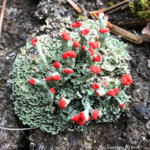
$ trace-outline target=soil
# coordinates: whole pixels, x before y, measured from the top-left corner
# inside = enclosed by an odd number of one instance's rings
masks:
[[[92,124],[88,127],[88,131],[86,133],[68,132],[64,132],[54,136],[44,133],[37,129],[36,130],[22,131],[10,131],[0,130],[0,150],[70,150],[92,150],[115,149],[150,149],[150,98],[150,69],[146,61],[150,59],[150,43],[145,43],[138,45],[124,41],[128,46],[127,48],[132,58],[130,62],[131,74],[134,80],[134,82],[131,87],[126,92],[131,95],[131,100],[128,109],[116,123]],[[24,128],[28,126],[23,126],[14,112],[13,103],[10,99],[11,89],[7,83],[10,78],[9,72],[11,71],[14,60],[20,48],[28,41],[37,34],[46,33],[51,34],[52,30],[58,31],[59,27],[57,28],[47,29],[41,32],[40,27],[45,24],[45,20],[50,17],[53,21],[53,23],[58,23],[57,15],[62,17],[71,16],[71,20],[75,20],[77,16],[75,12],[70,5],[63,0],[57,0],[49,3],[45,0],[37,1],[39,0],[12,0],[7,2],[3,25],[2,36],[0,39],[0,111],[0,127],[17,128]],[[106,6],[109,1],[93,0],[80,1],[78,0],[74,0],[77,4],[84,6],[87,11],[95,10],[100,8]],[[119,13],[110,14],[110,20],[113,24],[119,21],[129,20],[129,22],[132,18],[127,9]],[[134,28],[134,32],[139,33],[140,29]],[[133,32],[133,29],[127,29],[132,32]],[[114,0],[115,3],[119,2]]]

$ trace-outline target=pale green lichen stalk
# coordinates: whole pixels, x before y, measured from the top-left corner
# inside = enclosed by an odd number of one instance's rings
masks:
[[[67,129],[71,131],[77,130],[78,131],[83,131],[92,120],[97,123],[104,122],[115,122],[120,116],[121,112],[126,109],[129,97],[125,92],[126,87],[130,85],[133,81],[129,73],[128,64],[130,57],[128,53],[125,49],[127,45],[110,36],[109,31],[106,27],[107,21],[107,17],[102,13],[98,15],[99,21],[88,20],[83,23],[79,21],[71,25],[76,31],[61,31],[56,38],[52,38],[48,35],[42,35],[34,39],[21,49],[21,53],[17,57],[13,66],[12,77],[13,84],[12,85],[12,98],[14,101],[14,108],[16,113],[24,124],[34,127],[40,128],[42,130],[52,134],[56,134]]]

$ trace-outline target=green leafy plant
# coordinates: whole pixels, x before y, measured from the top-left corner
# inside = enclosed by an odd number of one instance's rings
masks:
[[[130,97],[125,92],[126,87],[130,85],[133,81],[129,73],[128,66],[128,61],[130,57],[128,53],[125,49],[126,45],[118,40],[110,36],[109,29],[106,28],[107,22],[107,17],[102,13],[98,14],[99,21],[88,20],[84,22],[77,21],[76,23],[72,24],[72,28],[76,31],[61,31],[56,38],[52,38],[48,35],[42,35],[27,43],[26,46],[21,49],[21,53],[17,55],[17,57],[13,66],[12,77],[12,98],[14,101],[14,108],[16,113],[24,124],[39,128],[42,130],[52,134],[56,134],[66,129],[72,131],[76,130],[79,131],[83,131],[92,120],[97,123],[106,122],[112,122],[117,120],[120,116],[121,112],[125,110]]]
[[[136,2],[130,2],[129,5],[130,9],[132,13],[132,14],[136,15],[141,19],[150,19],[150,1],[148,0],[140,0],[137,5]]]

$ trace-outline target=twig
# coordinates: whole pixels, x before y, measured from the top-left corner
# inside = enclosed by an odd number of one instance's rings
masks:
[[[107,12],[107,14],[111,14],[119,10],[123,10],[128,7],[129,7],[129,4],[127,3],[125,4],[124,4],[113,9]],[[133,2],[138,2],[140,0],[133,0]]]
[[[90,13],[90,14],[91,18],[94,20],[98,19],[97,17],[96,19],[97,15],[96,16],[96,18],[92,13]]]
[[[143,40],[141,37],[134,34],[128,31],[113,24],[110,24],[110,28],[111,32],[115,34],[116,35],[121,35],[121,37],[127,40],[136,44],[140,44],[144,41]]]
[[[36,128],[8,128],[0,127],[0,129],[10,131],[22,131],[27,130],[38,129]]]
[[[1,11],[0,20],[0,36],[1,38],[2,26],[4,14],[6,3],[7,0],[3,0],[3,3]]]
[[[78,13],[82,13],[82,10],[77,6],[79,5],[77,5],[71,0],[66,0]]]
[[[132,26],[141,26],[147,24],[149,21],[150,23],[150,20],[141,20],[139,21],[124,22],[118,22],[117,25],[119,26],[123,26],[127,27]]]
[[[88,13],[93,13],[91,14],[96,13],[103,11],[103,12],[114,9],[115,8],[125,4],[129,2],[129,0],[125,0],[121,2],[112,6],[98,10],[91,12]]]
[[[122,10],[128,7],[128,4],[123,4],[125,5],[122,5],[111,10],[107,12],[107,14],[111,14],[120,10]]]

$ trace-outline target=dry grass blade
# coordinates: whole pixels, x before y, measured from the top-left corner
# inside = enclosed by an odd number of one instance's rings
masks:
[[[66,0],[78,13],[82,13],[82,10],[77,6],[79,5],[77,5],[71,0]]]
[[[10,128],[0,127],[1,130],[14,131],[22,131],[29,130],[38,129],[36,128]]]
[[[121,26],[122,28],[122,26],[126,27],[135,26],[142,26],[148,23],[149,21],[150,23],[150,19],[148,20],[141,20],[128,22],[119,22],[118,21],[117,26]]]
[[[111,33],[115,34],[116,35],[122,35],[120,36],[128,41],[132,42],[136,44],[140,44],[144,41],[143,40],[141,37],[134,34],[128,31],[113,24],[111,24],[110,27]]]
[[[2,26],[4,14],[6,3],[7,0],[3,0],[3,3],[1,11],[0,20],[0,38],[1,36]]]
[[[129,0],[125,0],[121,2],[112,6],[98,10],[91,12],[88,13],[93,13],[91,14],[96,13],[103,11],[103,12],[111,10],[116,8],[127,3],[129,3]]]

